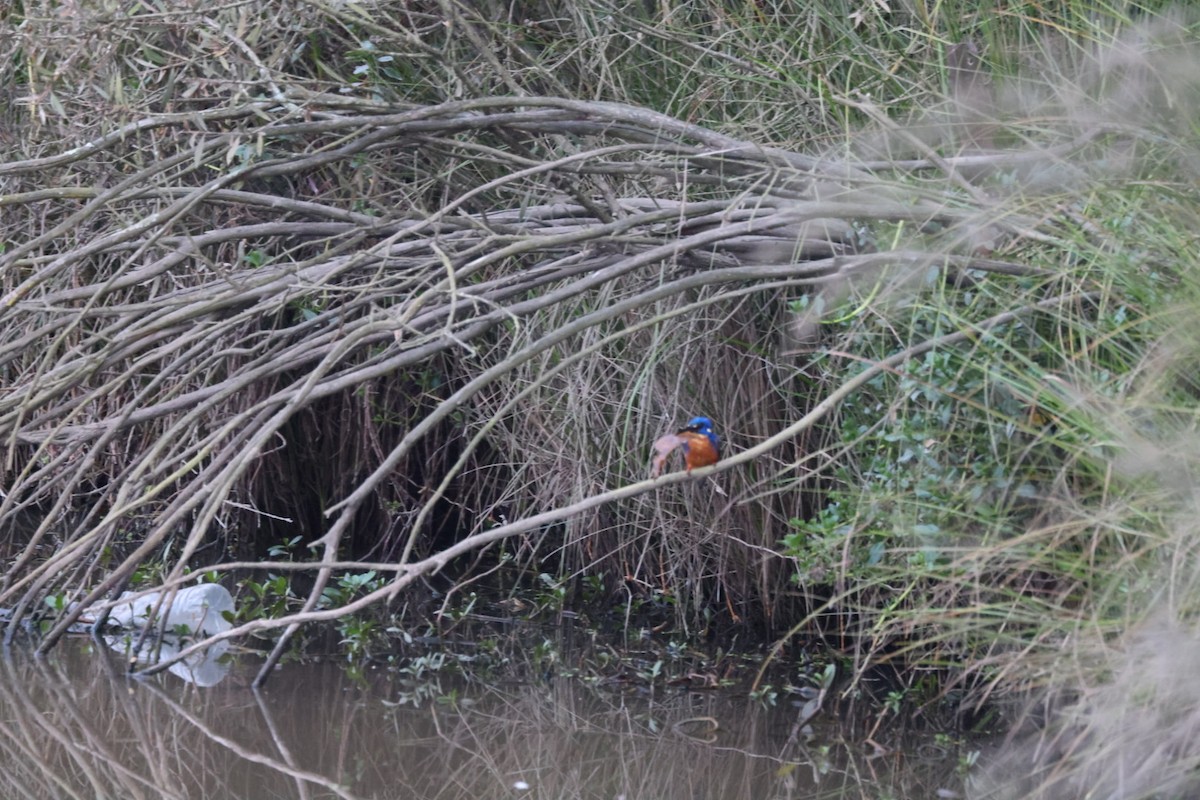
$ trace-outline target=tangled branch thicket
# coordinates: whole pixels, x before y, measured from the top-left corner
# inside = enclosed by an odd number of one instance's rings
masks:
[[[570,52],[534,48],[479,11],[448,2],[421,11],[410,3],[368,19],[349,7],[281,3],[261,12],[241,6],[83,19],[27,11],[3,58],[28,69],[4,74],[8,121],[22,139],[4,141],[0,202],[6,245],[0,257],[0,430],[4,444],[0,528],[12,531],[0,595],[10,634],[57,597],[41,648],[50,647],[79,617],[153,565],[156,588],[178,586],[206,572],[306,570],[316,574],[302,607],[283,617],[245,621],[222,638],[352,614],[469,554],[502,542],[514,564],[568,576],[607,574],[631,593],[666,591],[692,621],[714,606],[781,631],[829,596],[786,591],[838,582],[776,553],[786,533],[827,506],[824,491],[872,475],[869,456],[846,456],[930,386],[901,388],[842,440],[831,432],[837,404],[871,384],[902,376],[914,359],[955,378],[985,375],[980,394],[938,383],[966,409],[999,398],[1036,407],[1040,388],[935,355],[960,346],[996,358],[1026,358],[1037,342],[1064,340],[1103,303],[1110,288],[1088,276],[991,256],[1028,248],[1050,264],[1101,234],[1061,208],[978,186],[980,176],[1058,166],[1108,132],[1093,120],[1071,120],[1035,147],[954,157],[888,122],[864,96],[829,101],[881,127],[875,161],[815,156],[779,134],[786,114],[765,111],[734,134],[637,104],[586,99],[586,69],[625,39],[696,54],[688,76],[776,80],[759,67],[664,23],[660,30],[620,14],[627,33],[583,37],[588,19],[555,20],[575,35]],[[645,481],[650,442],[695,412],[718,418],[731,448],[715,469]],[[317,603],[332,574],[365,568],[391,573],[392,582],[332,608]],[[810,133],[828,133],[828,109],[788,88]],[[961,303],[896,324],[890,312],[961,291]],[[604,93],[637,95],[636,74],[598,70]],[[988,335],[1022,323],[1029,342],[989,346]],[[944,585],[946,606],[986,594],[966,583]],[[842,304],[851,325],[832,338],[821,314]],[[698,119],[714,107],[750,107],[705,96],[688,106]],[[949,440],[961,418],[957,409],[940,421]],[[286,561],[262,559],[300,537]],[[1015,477],[998,506],[1017,502]]]
[[[398,500],[412,514],[398,549],[385,532],[383,545],[407,557],[425,518],[466,468],[476,471],[456,494],[477,509],[514,500],[477,459],[478,438],[447,449],[464,427],[491,426],[514,414],[537,414],[492,386],[533,359],[541,359],[535,387],[576,371],[564,385],[579,418],[617,415],[588,401],[577,364],[600,351],[587,334],[619,322],[636,366],[642,335],[713,301],[663,305],[702,288],[819,286],[880,265],[883,257],[849,255],[852,231],[830,218],[849,215],[924,221],[953,212],[924,204],[804,199],[814,179],[846,178],[846,169],[742,143],[637,108],[545,98],[488,99],[407,110],[347,108],[308,97],[303,104],[255,103],[217,113],[153,116],[61,157],[8,162],[4,174],[36,185],[5,195],[8,218],[30,235],[3,254],[8,335],[2,356],[11,390],[2,400],[10,476],[2,511],[10,521],[39,508],[37,527],[11,569],[6,601],[97,581],[88,600],[101,597],[174,536],[177,569],[188,565],[213,532],[254,525],[256,512],[292,519],[290,477],[268,464],[306,446],[296,436],[339,436],[324,450],[355,478],[319,487],[349,492],[330,500],[332,553],[364,504]],[[65,188],[100,159],[127,164],[151,149],[150,138],[180,145],[106,188],[36,189],[53,169]],[[349,160],[377,186],[373,195],[331,204],[323,171]],[[617,196],[610,187],[635,180],[691,183],[713,200]],[[570,318],[530,336],[528,319],[567,307]],[[99,557],[133,533],[138,545],[107,569]],[[542,197],[551,176],[570,186],[575,196]],[[571,446],[565,430],[548,428],[542,447]],[[331,407],[341,415],[297,425],[307,411]],[[468,183],[470,188],[454,194],[427,173]],[[505,413],[471,413],[482,393]],[[670,396],[647,397],[657,425]],[[573,486],[557,486],[541,500],[578,497]],[[64,539],[50,558],[37,558],[48,537]],[[554,146],[560,131],[570,131],[570,155]],[[548,464],[544,475],[562,477],[566,464]],[[925,260],[922,254],[897,254],[886,261]],[[404,431],[391,443],[381,429]],[[520,155],[498,144],[519,141]],[[604,451],[598,464],[622,461]]]

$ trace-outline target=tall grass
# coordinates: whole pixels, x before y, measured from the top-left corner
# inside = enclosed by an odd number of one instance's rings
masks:
[[[48,596],[94,602],[134,580],[178,585],[199,569],[284,569],[256,560],[301,536],[290,557],[318,575],[304,607],[283,618],[250,620],[229,635],[352,614],[479,548],[501,548],[511,569],[599,581],[611,599],[666,598],[688,632],[746,623],[783,645],[822,639],[854,677],[880,662],[904,663],[915,705],[962,687],[974,702],[1096,686],[1124,632],[1165,617],[1190,642],[1196,594],[1190,444],[1194,441],[1196,44],[1192,19],[1151,4],[1029,6],[737,3],[441,4],[372,7],[293,4],[65,18],[31,4],[10,12],[0,83],[6,104],[4,227],[0,424],[6,446],[0,522],[33,530],[15,541],[0,599],[26,617]],[[717,419],[728,448],[717,469],[645,482],[650,442],[699,412]],[[329,609],[317,604],[330,576],[368,563],[396,577],[359,600]],[[68,613],[51,625],[48,647],[71,620]]]

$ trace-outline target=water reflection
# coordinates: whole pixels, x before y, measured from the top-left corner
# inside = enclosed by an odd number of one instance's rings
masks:
[[[604,798],[704,798],[927,797],[961,788],[951,752],[927,763],[899,750],[883,755],[834,726],[807,735],[794,725],[799,710],[785,703],[773,709],[726,692],[666,690],[658,694],[624,687],[591,688],[570,679],[490,688],[469,682],[436,687],[443,700],[417,708],[396,702],[412,693],[396,676],[354,682],[335,664],[286,664],[262,692],[249,689],[257,662],[234,663],[228,678],[215,687],[201,688],[165,674],[146,681],[128,681],[119,657],[86,639],[67,642],[42,663],[17,648],[0,661],[0,796],[8,798],[112,797],[129,798]]]

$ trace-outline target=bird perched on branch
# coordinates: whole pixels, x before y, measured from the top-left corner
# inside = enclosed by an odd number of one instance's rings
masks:
[[[714,429],[712,420],[707,417],[699,416],[691,419],[686,426],[675,433],[662,436],[654,444],[655,455],[652,462],[651,477],[656,477],[661,473],[667,459],[677,448],[682,450],[687,470],[711,465],[719,461],[721,439]]]

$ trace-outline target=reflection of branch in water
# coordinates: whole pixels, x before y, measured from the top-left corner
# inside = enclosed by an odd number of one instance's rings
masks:
[[[321,786],[346,800],[359,800],[359,796],[349,792],[340,784],[322,775],[299,769],[263,754],[248,749],[229,738],[221,735],[173,699],[159,687],[146,682],[142,687],[157,697],[180,718],[188,723],[207,738],[240,758],[253,763],[260,764],[299,781],[303,781]]]
[[[19,655],[9,652],[1,661],[5,680],[0,681],[0,700],[10,711],[13,719],[0,724],[0,753],[6,766],[0,781],[0,788],[22,786],[22,791],[4,796],[71,796],[81,775],[99,796],[146,797],[148,790],[162,789],[156,796],[166,798],[174,796],[168,787],[160,787],[152,775],[140,773],[128,767],[113,746],[113,737],[95,725],[95,716],[80,708],[81,699],[92,697],[91,692],[81,690],[65,673],[59,663],[36,664],[36,679],[18,670]],[[49,702],[39,702],[30,694],[30,686],[42,689],[50,695]],[[46,714],[46,706],[52,707],[56,713]],[[76,777],[76,782],[68,783],[67,775]],[[44,784],[38,792],[32,789],[36,784]],[[47,669],[55,674],[46,676]]]
[[[230,760],[218,757],[225,752],[295,780],[298,798],[306,798],[315,786],[345,800],[358,800],[358,796],[340,786],[334,779],[296,767],[261,702],[268,729],[288,764],[254,751],[214,732],[199,717],[171,698],[167,690],[151,682],[131,683],[118,660],[108,657],[102,649],[63,648],[69,659],[86,659],[86,666],[70,667],[65,658],[36,663],[19,651],[0,659],[0,764],[0,797],[72,797],[85,796],[177,800],[201,796],[242,796],[227,785]],[[215,695],[188,692],[184,695],[200,708]],[[222,782],[215,792],[203,787],[213,781]],[[204,746],[203,738],[219,745],[219,751]]]
[[[676,733],[691,740],[708,744],[715,743],[717,739],[717,731],[721,728],[716,717],[704,716],[702,717],[694,717],[677,721],[672,724],[671,729]],[[705,726],[706,731],[703,736],[690,733],[687,729],[694,726]]]
[[[293,753],[280,733],[273,717],[260,691],[254,689],[253,694],[255,702],[272,741],[287,765],[294,770],[299,770]],[[304,779],[297,776],[292,776],[299,796],[305,799],[308,795],[308,786]]]

